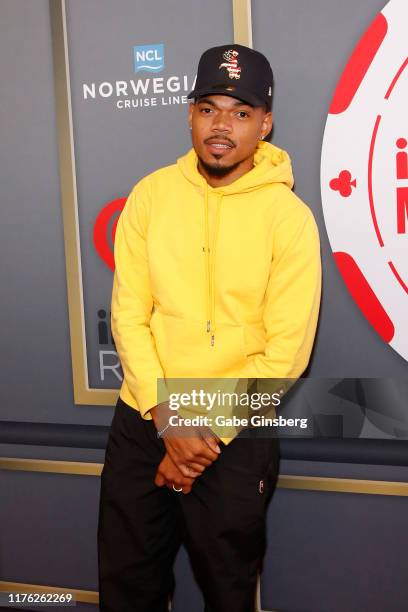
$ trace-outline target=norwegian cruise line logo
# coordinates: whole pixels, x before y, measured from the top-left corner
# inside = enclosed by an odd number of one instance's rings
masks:
[[[134,67],[135,73],[143,71],[145,72],[160,73],[164,68],[164,44],[160,43],[161,44],[133,46]]]

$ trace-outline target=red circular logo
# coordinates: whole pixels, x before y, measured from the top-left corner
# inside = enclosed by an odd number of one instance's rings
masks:
[[[404,0],[391,0],[369,27],[355,48],[338,82],[329,110],[323,142],[321,166],[321,193],[326,227],[337,266],[353,298],[377,333],[408,361],[408,159],[406,110],[408,97],[408,51],[406,29],[408,17],[408,3]]]
[[[117,224],[120,214],[125,205],[127,198],[120,198],[107,203],[97,216],[94,226],[93,239],[95,248],[99,256],[110,269],[114,271],[115,267],[113,246],[114,242]]]

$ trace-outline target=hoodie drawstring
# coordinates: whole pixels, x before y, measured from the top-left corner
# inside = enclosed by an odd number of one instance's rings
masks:
[[[204,210],[204,246],[203,248],[205,255],[206,291],[206,331],[209,333],[211,330],[211,309],[210,302],[211,290],[210,267],[209,240],[209,221],[208,198],[208,184],[206,183],[205,187]]]
[[[206,311],[207,315],[206,328],[206,332],[210,334],[210,343],[213,347],[215,343],[215,332],[216,328],[215,319],[215,264],[216,248],[219,230],[222,194],[217,194],[214,236],[211,248],[210,247],[209,224],[209,210],[208,183],[205,187],[204,210],[204,220],[205,242],[204,248],[206,259],[206,285],[207,289],[206,294]]]
[[[215,272],[216,250],[218,239],[221,211],[221,206],[222,194],[217,194],[216,215],[215,220],[215,224],[214,237],[211,256],[211,262],[210,277],[211,281],[210,286],[211,286],[210,317],[212,327],[211,344],[214,347],[215,339],[216,324],[215,309]]]

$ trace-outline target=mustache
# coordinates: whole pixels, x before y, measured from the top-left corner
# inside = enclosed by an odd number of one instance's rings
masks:
[[[205,140],[204,141],[205,144],[211,144],[214,142],[224,142],[228,144],[233,147],[235,147],[236,146],[234,142],[230,139],[224,136],[212,136],[214,137],[210,137]]]

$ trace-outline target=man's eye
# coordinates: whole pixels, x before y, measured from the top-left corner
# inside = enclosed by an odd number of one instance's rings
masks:
[[[204,107],[200,109],[201,111],[202,112],[206,114],[210,113],[211,112],[211,108],[207,107]]]
[[[238,115],[240,118],[245,118],[249,116],[250,115],[246,112],[244,111],[240,111],[239,110]]]

